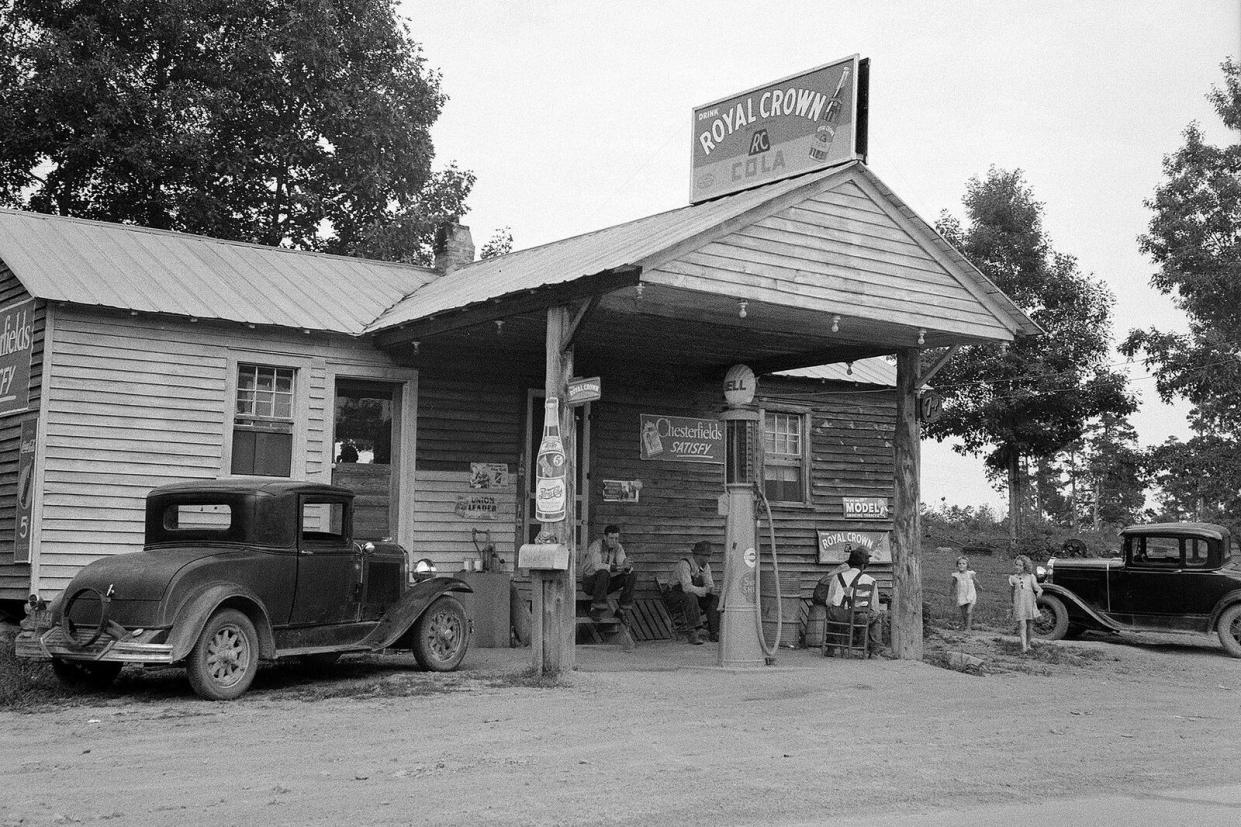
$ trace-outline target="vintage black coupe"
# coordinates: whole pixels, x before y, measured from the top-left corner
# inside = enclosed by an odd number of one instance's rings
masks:
[[[1122,530],[1122,557],[1107,559],[1050,559],[1039,571],[1044,594],[1038,599],[1041,617],[1035,624],[1036,635],[1048,639],[1072,638],[1090,630],[1109,632],[1141,631],[1217,633],[1224,649],[1233,657],[1241,657],[1241,567],[1232,556],[1230,532],[1222,526],[1203,523],[1166,523],[1130,526]]]
[[[314,663],[329,664],[343,653],[410,648],[421,668],[444,672],[458,667],[469,645],[470,626],[462,605],[451,593],[472,591],[465,582],[441,576],[410,584],[406,551],[393,542],[353,540],[352,531],[353,493],[343,488],[292,481],[223,480],[170,485],[153,490],[147,497],[144,551],[102,558],[84,567],[48,607],[33,597],[15,647],[18,657],[50,660],[55,672],[66,684],[100,686],[112,682],[125,663],[185,666],[191,686],[201,697],[220,700],[237,698],[249,688],[261,660],[300,659]]]

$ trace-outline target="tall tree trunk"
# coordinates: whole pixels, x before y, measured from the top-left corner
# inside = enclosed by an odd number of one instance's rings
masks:
[[[920,569],[920,436],[917,418],[917,391],[921,352],[912,348],[897,352],[896,429],[894,439],[895,488],[892,553],[893,557],[894,595],[892,610],[892,648],[894,656],[900,659],[921,660],[923,653],[922,579]]]
[[[1022,492],[1020,466],[1020,458],[1015,448],[1010,450],[1008,460],[1009,520],[1010,538],[1009,536],[1010,551],[1015,553],[1020,535],[1021,511]]]

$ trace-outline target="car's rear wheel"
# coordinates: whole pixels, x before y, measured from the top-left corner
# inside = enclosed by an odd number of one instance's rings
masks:
[[[1217,622],[1217,632],[1222,645],[1226,652],[1233,657],[1241,658],[1241,604],[1236,604],[1226,609],[1220,616]]]
[[[212,700],[229,700],[237,698],[249,688],[258,669],[258,640],[253,624],[242,612],[234,609],[222,609],[211,616],[187,659],[187,672],[190,683],[196,693],[204,698]]]
[[[460,602],[451,596],[443,595],[434,601],[415,623],[414,631],[413,650],[416,660],[422,668],[432,671],[451,671],[459,665],[467,650],[469,633],[465,611]]]
[[[1036,637],[1048,640],[1057,640],[1065,638],[1069,628],[1069,618],[1067,609],[1063,601],[1055,596],[1045,594],[1037,598],[1037,607],[1039,611],[1039,617],[1032,622],[1033,632]]]
[[[59,681],[66,687],[77,690],[102,690],[111,684],[121,672],[123,664],[119,662],[92,662],[74,661],[56,658],[52,659],[52,669]]]

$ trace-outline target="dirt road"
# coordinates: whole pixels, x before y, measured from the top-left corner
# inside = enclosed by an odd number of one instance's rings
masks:
[[[530,686],[518,673],[528,664],[528,651],[474,650],[460,673],[444,676],[415,673],[396,656],[341,664],[326,678],[285,669],[266,669],[250,693],[232,704],[199,701],[176,671],[121,678],[126,691],[40,712],[0,711],[0,824],[219,824],[653,824],[764,824],[820,821],[833,816],[947,812],[979,806],[1241,782],[1241,742],[1237,720],[1241,665],[1205,638],[1190,643],[1155,640],[1046,644],[1037,657],[1015,656],[1015,638],[977,632],[935,643],[987,657],[986,675],[970,675],[917,662],[829,660],[807,650],[786,650],[775,667],[738,672],[715,669],[714,645],[646,644],[633,653],[579,646],[580,668],[555,687]]]

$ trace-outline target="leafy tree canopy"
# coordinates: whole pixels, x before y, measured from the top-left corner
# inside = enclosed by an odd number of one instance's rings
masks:
[[[1188,334],[1165,332],[1152,328],[1132,331],[1122,345],[1121,351],[1131,356],[1145,352],[1145,364],[1155,371],[1158,392],[1166,402],[1179,397],[1191,402],[1190,424],[1197,432],[1222,431],[1235,437],[1241,433],[1241,142],[1222,147],[1207,145],[1199,125],[1193,122],[1184,132],[1185,145],[1163,159],[1164,181],[1144,204],[1153,211],[1147,234],[1139,239],[1140,247],[1159,266],[1150,283],[1173,300],[1188,316]],[[1224,89],[1214,88],[1208,96],[1226,127],[1241,132],[1241,63],[1228,59],[1221,65],[1225,75]]]
[[[438,73],[426,68],[420,48],[394,13],[393,0],[107,0],[0,0],[0,203],[21,208],[322,251],[428,263],[434,220],[461,214],[475,176],[454,166],[432,172],[433,148],[429,132],[445,101]]]
[[[970,179],[964,201],[968,220],[964,223],[945,213],[936,228],[1014,301],[1044,330],[1046,335],[1019,339],[1006,349],[988,345],[963,348],[933,380],[944,399],[943,415],[926,429],[936,439],[961,438],[960,453],[983,454],[989,468],[1007,473],[1013,511],[1020,500],[1019,461],[1025,458],[1047,458],[1081,437],[1090,419],[1106,414],[1126,415],[1135,409],[1135,401],[1126,389],[1123,376],[1109,370],[1111,294],[1100,282],[1080,272],[1076,259],[1054,251],[1042,227],[1043,205],[1036,201],[1020,170],[1008,171],[992,168],[985,179]]]

